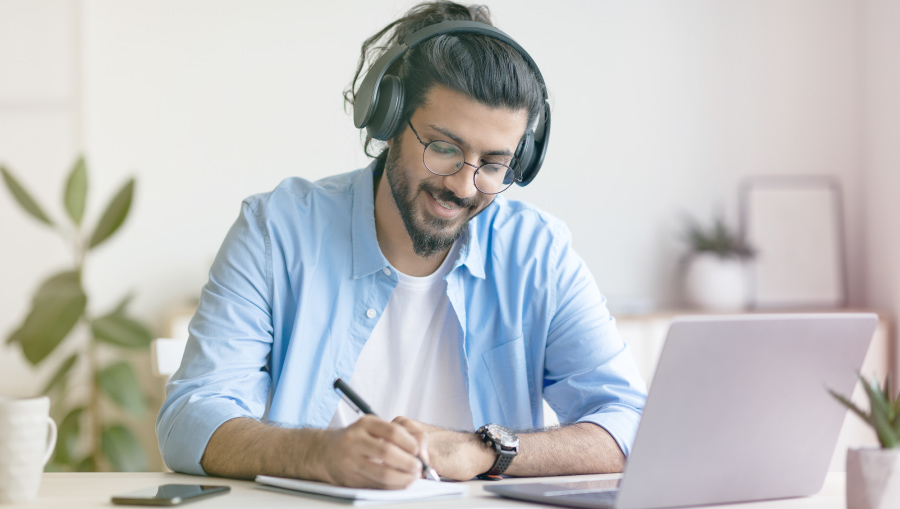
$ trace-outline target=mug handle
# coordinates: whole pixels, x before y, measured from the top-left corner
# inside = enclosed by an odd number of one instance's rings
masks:
[[[54,420],[48,416],[47,419],[49,426],[48,441],[48,445],[47,450],[43,458],[42,463],[43,467],[47,464],[54,452],[57,439],[57,428],[56,424]]]

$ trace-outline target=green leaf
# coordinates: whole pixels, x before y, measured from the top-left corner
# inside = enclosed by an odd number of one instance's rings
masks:
[[[894,409],[895,415],[894,419],[892,423],[892,427],[899,437],[900,435],[900,396],[892,403]]]
[[[889,415],[890,411],[886,397],[882,391],[876,380],[874,384],[870,382],[862,376],[860,374],[859,378],[870,400],[872,413],[880,412],[887,416]]]
[[[144,397],[132,368],[126,361],[120,361],[105,368],[97,374],[97,381],[109,397],[125,410],[137,417],[143,417],[145,410]]]
[[[894,385],[893,378],[889,372],[885,380],[885,394],[889,404],[891,421],[891,426],[896,436],[900,437],[900,393],[894,399]]]
[[[869,397],[871,406],[870,410],[871,414],[870,422],[874,427],[882,447],[887,448],[896,448],[900,443],[900,439],[894,431],[889,418],[890,411],[887,399],[876,382],[874,386],[863,377],[859,376],[860,379]]]
[[[144,325],[137,321],[124,315],[118,308],[110,314],[93,320],[91,325],[94,336],[99,340],[122,347],[138,349],[147,347],[152,340],[152,335]]]
[[[102,430],[101,447],[104,454],[110,461],[116,471],[130,472],[146,470],[147,466],[146,456],[137,439],[131,430],[121,425],[114,425]]]
[[[80,472],[93,472],[97,471],[96,464],[93,457],[89,455],[75,465],[75,471]]]
[[[885,415],[879,412],[880,413],[873,413],[873,419],[875,426],[876,433],[883,448],[897,448],[900,444],[900,439],[895,432],[890,422]]]
[[[841,403],[856,414],[864,421],[871,424],[869,416],[862,411],[857,405],[848,399],[844,396],[829,388],[828,392]]]
[[[116,232],[127,217],[132,201],[135,183],[135,181],[132,177],[123,187],[112,200],[103,214],[92,236],[88,247],[92,249],[103,242]]]
[[[896,417],[898,413],[895,407],[894,393],[892,377],[889,372],[885,379],[883,389],[883,394],[884,394],[890,410],[892,418]]]
[[[0,170],[7,187],[15,199],[25,210],[28,213],[36,219],[50,226],[54,225],[51,219],[44,213],[42,209],[29,193],[4,166],[0,166]]]
[[[884,385],[883,388],[884,388],[884,392],[889,402],[893,396],[893,386],[892,377],[889,371],[885,377]]]
[[[59,367],[56,372],[46,385],[41,394],[47,395],[52,389],[58,386],[63,387],[65,386],[66,377],[78,359],[78,354],[73,354],[65,360]]]
[[[72,330],[83,314],[86,306],[87,298],[81,287],[79,273],[75,271],[66,271],[53,276],[43,283],[32,300],[32,309],[21,326],[13,332],[9,342],[15,341],[20,343],[26,358],[35,366],[50,354]]]
[[[80,435],[81,431],[80,420],[85,410],[84,407],[79,407],[70,411],[61,422],[58,429],[58,436],[55,454],[55,462],[74,466],[75,458],[80,440]]]
[[[127,294],[117,306],[110,314],[124,314],[127,307],[130,303],[133,298],[133,294]]]
[[[44,468],[44,472],[62,472],[66,471],[66,465],[51,459]]]
[[[80,225],[84,214],[86,202],[88,185],[86,165],[83,157],[79,157],[69,175],[64,192],[64,202],[66,210],[72,220],[76,225]]]
[[[685,217],[686,229],[683,236],[693,252],[711,252],[723,258],[734,256],[741,258],[752,258],[756,252],[745,241],[740,234],[729,229],[723,217],[719,216],[714,219],[713,225],[707,230],[691,217]]]

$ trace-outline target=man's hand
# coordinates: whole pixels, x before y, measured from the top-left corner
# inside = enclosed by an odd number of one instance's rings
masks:
[[[424,448],[424,434],[416,430],[412,432],[399,424],[385,422],[374,416],[365,416],[345,429],[294,429],[271,426],[249,418],[235,418],[224,423],[212,434],[200,463],[207,474],[246,479],[252,479],[258,475],[317,480],[350,487],[390,489],[403,489],[422,476],[422,465],[414,455]]]
[[[347,428],[327,431],[313,458],[320,466],[320,473],[322,480],[336,485],[352,487],[386,489],[403,489],[422,476],[422,464],[415,456],[419,451],[422,434],[416,431],[419,440],[406,428],[398,424],[386,422],[374,416],[366,415]]]
[[[453,431],[430,425],[400,416],[391,421],[402,426],[415,436],[421,436],[420,442],[424,444],[422,457],[436,470],[441,477],[462,481],[471,479],[489,470],[493,464],[496,454],[483,443],[475,433]]]

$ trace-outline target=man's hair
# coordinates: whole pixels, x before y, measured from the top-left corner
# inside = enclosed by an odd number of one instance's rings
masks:
[[[528,112],[528,127],[532,125],[544,104],[544,86],[532,67],[520,53],[508,44],[488,36],[475,34],[444,34],[429,39],[411,48],[388,68],[387,73],[397,76],[403,81],[404,90],[403,121],[408,120],[424,102],[427,94],[435,84],[439,84],[491,107],[517,110],[524,109]],[[451,20],[476,21],[492,25],[488,7],[483,5],[468,6],[446,1],[422,3],[412,8],[403,16],[364,41],[355,75],[351,84],[344,92],[345,104],[351,109],[355,103],[359,84],[374,62],[386,51],[414,32],[433,24]],[[367,135],[364,144],[365,153],[371,157],[382,158],[386,155],[383,144],[379,146],[377,155],[372,153],[372,144],[377,141]]]

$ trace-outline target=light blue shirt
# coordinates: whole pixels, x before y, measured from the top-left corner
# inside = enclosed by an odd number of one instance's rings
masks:
[[[373,166],[313,183],[299,178],[288,178],[273,191],[246,199],[213,264],[196,313],[190,325],[190,336],[181,366],[167,386],[167,396],[157,420],[158,443],[166,464],[176,471],[203,475],[200,459],[212,434],[221,424],[235,417],[250,417],[293,427],[327,428],[340,400],[332,385],[335,377],[350,379],[361,351],[399,279],[377,243],[374,218]],[[647,395],[645,386],[586,265],[572,249],[569,232],[562,222],[527,204],[500,196],[470,223],[458,256],[446,278],[447,294],[460,325],[460,358],[475,428],[490,422],[521,430],[542,427],[544,398],[562,422],[592,422],[605,428],[628,455]]]

